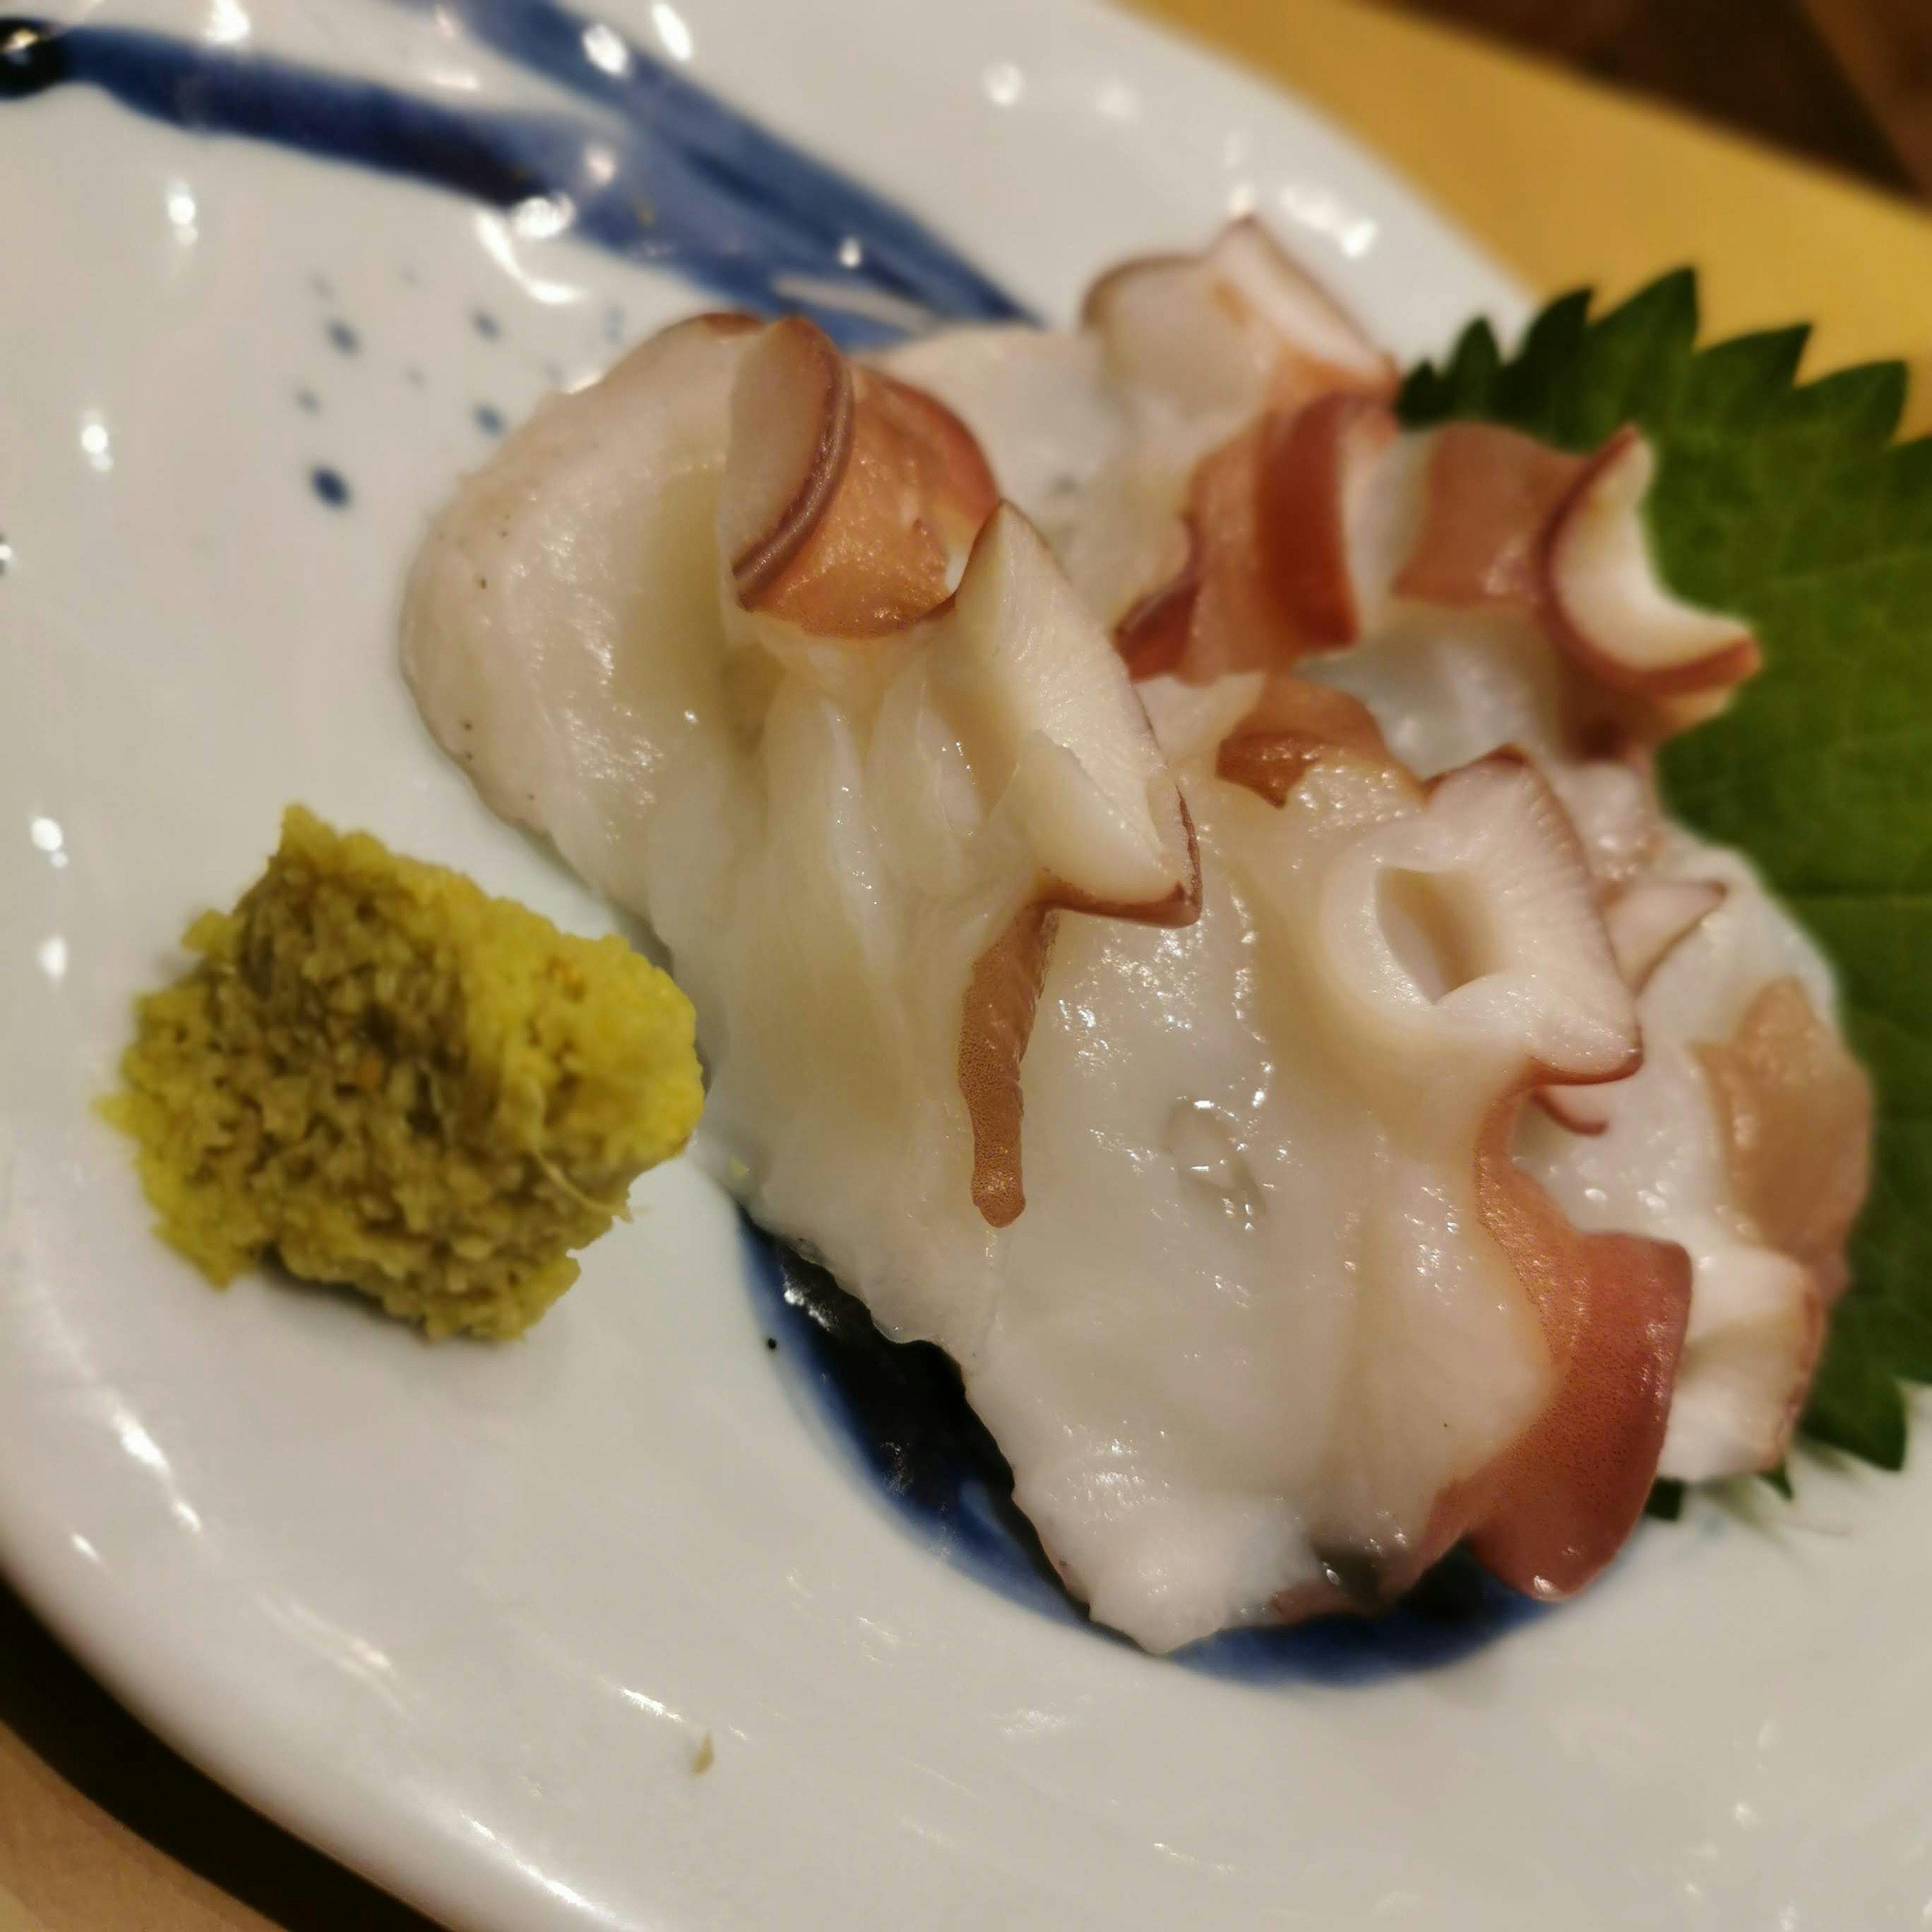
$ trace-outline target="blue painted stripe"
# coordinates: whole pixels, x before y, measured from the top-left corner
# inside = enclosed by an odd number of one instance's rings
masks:
[[[804,247],[810,260],[797,265],[816,274],[841,272],[840,250],[849,240],[863,251],[859,272],[871,288],[918,303],[938,315],[958,318],[1024,319],[1024,312],[997,284],[902,207],[730,109],[681,71],[608,24],[547,0],[392,0],[411,11],[453,15],[472,38],[641,129],[676,154],[704,193],[764,213],[772,238]]]
[[[68,83],[92,86],[134,112],[196,134],[237,136],[443,188],[500,210],[541,196],[568,199],[574,237],[628,260],[680,272],[726,303],[761,314],[806,312],[848,346],[894,339],[904,327],[843,305],[842,290],[944,320],[1015,320],[1026,312],[986,275],[915,219],[631,46],[623,80],[602,74],[584,52],[590,23],[548,4],[475,0],[476,31],[526,67],[573,87],[595,110],[582,116],[454,106],[389,87],[233,48],[210,46],[134,28],[88,26],[63,31],[27,18],[0,19],[0,100],[25,99]]]

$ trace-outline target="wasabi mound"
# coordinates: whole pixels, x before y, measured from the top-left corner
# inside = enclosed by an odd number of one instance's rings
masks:
[[[298,1277],[352,1286],[436,1339],[460,1331],[502,1339],[526,1330],[576,1280],[579,1250],[607,1231],[637,1175],[684,1147],[703,1104],[691,1004],[670,980],[616,938],[578,938],[448,870],[398,856],[367,834],[340,835],[298,806],[285,814],[279,850],[232,913],[202,914],[184,937],[200,963],[175,984],[143,998],[108,1117],[140,1142],[140,1172],[163,1237],[219,1286],[271,1252]]]

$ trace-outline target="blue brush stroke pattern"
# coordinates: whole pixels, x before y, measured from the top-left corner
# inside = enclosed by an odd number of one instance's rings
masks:
[[[932,1344],[895,1344],[879,1333],[862,1304],[838,1287],[830,1275],[747,1222],[742,1225],[746,1265],[767,1335],[776,1340],[785,1370],[846,1443],[856,1465],[879,1484],[901,1521],[944,1560],[1015,1600],[1118,1643],[1126,1640],[1091,1623],[1060,1584],[1030,1525],[1012,1501],[1012,1472],[989,1432],[968,1405],[957,1368]],[[1260,1627],[1228,1631],[1177,1653],[1175,1661],[1214,1676],[1255,1682],[1311,1681],[1352,1684],[1451,1664],[1547,1611],[1494,1580],[1460,1552],[1437,1568],[1402,1604],[1378,1618],[1331,1616],[1293,1628]]]
[[[716,97],[608,24],[544,0],[391,0],[410,11],[454,17],[472,39],[610,112],[633,128],[645,128],[682,172],[668,191],[694,194],[699,209],[725,204],[759,212],[763,220],[754,240],[776,274],[860,274],[879,292],[914,302],[937,317],[1022,320],[1024,313],[1006,292],[903,208],[718,103]],[[861,254],[856,266],[842,262],[840,252],[854,244]]]
[[[230,47],[208,46],[139,29],[90,25],[64,30],[27,17],[0,18],[0,100],[24,99],[70,83],[97,88],[133,112],[194,133],[245,138],[442,188],[501,211],[540,198],[563,204],[574,237],[629,261],[680,272],[727,303],[760,314],[806,313],[848,347],[890,340],[930,320],[1024,320],[1024,308],[915,218],[754,122],[628,42],[600,41],[621,49],[621,77],[593,65],[584,44],[593,23],[542,0],[458,0],[458,11],[482,39],[585,99],[584,115],[454,107],[388,86]]]

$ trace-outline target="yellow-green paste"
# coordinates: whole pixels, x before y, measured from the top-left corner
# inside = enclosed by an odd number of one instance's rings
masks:
[[[692,1006],[672,981],[616,937],[584,940],[444,869],[395,856],[370,836],[339,835],[301,807],[290,808],[267,872],[229,914],[204,914],[184,938],[200,961],[184,978],[139,1001],[137,1034],[122,1064],[125,1086],[104,1109],[140,1143],[140,1173],[164,1238],[220,1286],[272,1250],[296,1276],[354,1286],[436,1338],[460,1330],[505,1338],[526,1329],[577,1279],[576,1250],[606,1232],[637,1174],[683,1148],[702,1106]]]

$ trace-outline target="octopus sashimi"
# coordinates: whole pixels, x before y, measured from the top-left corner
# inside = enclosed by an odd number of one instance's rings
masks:
[[[1863,1173],[1852,1162],[1793,1228],[1761,1226],[1746,1156],[1826,1084],[1840,1135],[1863,1132],[1856,1075],[1831,1027],[1829,976],[1742,865],[1665,826],[1648,776],[1648,749],[1755,666],[1739,627],[1668,597],[1641,540],[1641,440],[1584,460],[1460,430],[1418,439],[1395,424],[1388,358],[1252,224],[1202,255],[1131,263],[1099,284],[1076,332],[962,331],[858,365],[804,322],[700,316],[643,344],[595,387],[547,404],[456,496],[418,559],[404,621],[404,665],[428,725],[500,814],[546,835],[588,882],[648,920],[693,1000],[710,1076],[706,1157],[758,1220],[827,1264],[892,1335],[944,1346],[1013,1468],[1016,1496],[1070,1588],[1100,1619],[1163,1652],[1230,1625],[1387,1603],[1458,1540],[1521,1589],[1557,1597],[1587,1583],[1627,1536],[1670,1444],[1700,1474],[1781,1455]],[[1648,1176],[1698,1146],[1667,1212]],[[1644,1060],[1646,1031],[1670,1040],[1665,1079]]]

